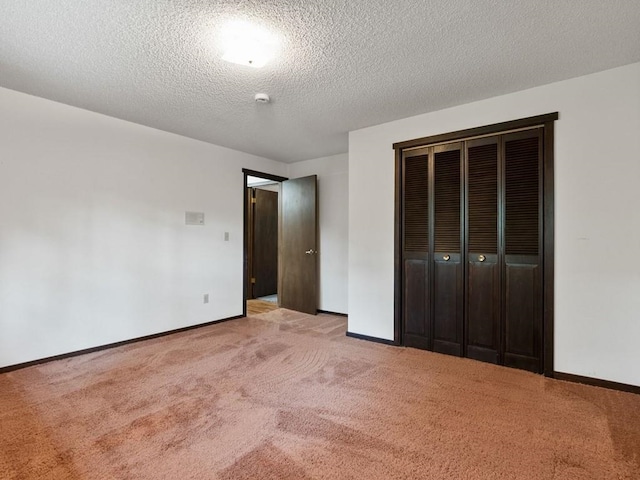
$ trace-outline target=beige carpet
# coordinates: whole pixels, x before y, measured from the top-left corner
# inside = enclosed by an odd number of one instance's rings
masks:
[[[327,315],[312,317],[283,310],[0,375],[0,479],[367,479],[640,479],[640,396],[551,380],[529,373],[416,350],[391,347],[344,337],[346,319]]]

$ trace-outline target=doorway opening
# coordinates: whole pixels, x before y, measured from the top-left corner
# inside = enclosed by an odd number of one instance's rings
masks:
[[[317,313],[319,280],[318,273],[318,219],[317,176],[313,175],[290,180],[284,177],[243,169],[244,177],[243,193],[244,209],[244,248],[243,315],[247,316],[247,302],[258,303],[263,308],[284,308],[314,315]],[[273,211],[277,204],[277,214]]]
[[[249,170],[243,168],[244,178],[244,290],[243,315],[264,313],[278,308],[278,241],[279,207],[281,184],[286,178]]]

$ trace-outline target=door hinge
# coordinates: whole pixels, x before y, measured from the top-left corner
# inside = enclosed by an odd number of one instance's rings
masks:
[[[254,197],[251,198],[251,203],[254,204],[256,204],[256,198]]]
[[[257,283],[256,282],[256,278],[251,277],[253,278],[250,279],[250,283],[253,284]]]

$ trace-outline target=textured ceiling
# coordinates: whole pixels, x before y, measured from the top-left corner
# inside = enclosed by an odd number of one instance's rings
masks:
[[[640,0],[412,0],[246,0],[242,1],[148,0],[0,0],[0,86],[24,92],[265,157],[290,162],[347,152],[347,131],[640,61]],[[278,33],[283,40],[280,55],[261,70],[222,61],[217,36],[226,21],[245,18]],[[273,100],[269,105],[256,105],[252,97],[259,92],[267,92]]]

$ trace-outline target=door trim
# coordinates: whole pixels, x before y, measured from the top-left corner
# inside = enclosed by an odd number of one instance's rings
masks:
[[[554,366],[554,256],[554,143],[554,122],[558,117],[557,111],[554,118],[546,121],[542,132],[543,138],[543,242],[544,253],[542,261],[543,271],[543,371],[545,376],[553,378],[555,373]]]
[[[463,140],[471,140],[469,139],[500,133],[509,133],[514,130],[527,129],[539,126],[543,126],[550,122],[558,120],[559,116],[558,112],[535,116],[483,126],[441,134],[395,143],[393,145],[393,150],[407,150],[412,148]]]
[[[248,236],[247,221],[248,203],[246,189],[248,188],[247,183],[247,176],[253,176],[279,182],[287,181],[289,178],[244,168],[242,168],[243,176],[243,187],[242,191],[243,195],[243,293],[242,316],[246,318],[247,310],[247,299],[248,293],[247,289],[248,275]]]
[[[392,144],[395,151],[395,202],[394,237],[395,241],[394,268],[394,345],[403,345],[402,330],[402,243],[402,165],[403,151],[438,144],[454,142],[490,135],[501,134],[516,130],[524,129],[542,128],[543,142],[543,260],[543,375],[554,378],[554,121],[559,120],[559,112],[553,113],[530,117],[484,126],[410,140]]]

